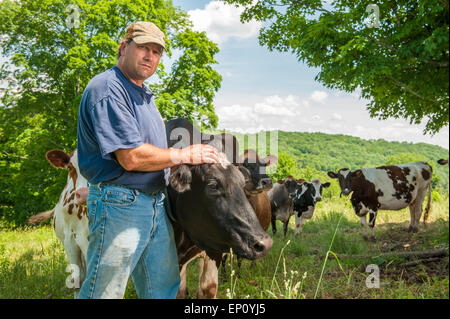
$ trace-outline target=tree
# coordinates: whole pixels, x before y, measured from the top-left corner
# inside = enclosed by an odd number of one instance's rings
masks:
[[[24,222],[27,215],[52,208],[65,182],[66,172],[52,169],[45,159],[45,152],[56,147],[70,152],[76,147],[76,125],[78,108],[84,88],[92,77],[116,64],[120,41],[130,23],[142,20],[155,22],[165,34],[169,58],[175,51],[180,58],[174,59],[171,70],[166,70],[162,62],[156,75],[152,76],[150,87],[156,94],[156,103],[166,120],[176,117],[184,117],[202,123],[204,127],[216,127],[217,119],[212,102],[221,82],[221,77],[213,68],[218,47],[206,37],[205,33],[194,32],[185,12],[173,6],[171,0],[144,0],[137,2],[125,0],[23,0],[19,1],[8,0],[0,2],[0,33],[1,55],[7,59],[0,69],[0,88],[6,85],[0,95],[0,221],[18,225]]]
[[[270,166],[267,170],[268,175],[274,180],[276,181],[280,179],[283,180],[288,176],[293,176],[294,178],[298,178],[299,170],[298,170],[296,161],[293,157],[286,153],[280,152],[278,155],[278,159],[276,165]]]
[[[426,119],[425,133],[436,133],[449,122],[449,0],[426,0],[422,1],[400,0],[390,0],[378,1],[376,6],[369,1],[337,0],[332,1],[306,0],[222,0],[245,8],[241,16],[241,21],[246,22],[254,19],[268,23],[260,31],[259,38],[260,44],[282,52],[292,52],[298,59],[309,66],[321,68],[316,79],[328,88],[335,88],[349,92],[360,89],[362,97],[369,100],[367,107],[371,117],[386,119],[390,117],[407,119],[416,125]]]

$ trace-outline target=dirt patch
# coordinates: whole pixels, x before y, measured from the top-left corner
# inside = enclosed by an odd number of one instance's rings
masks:
[[[414,283],[427,283],[430,278],[434,278],[443,279],[449,276],[449,261],[448,256],[444,258],[438,258],[433,261],[429,262],[424,262],[412,267],[404,267],[402,264],[386,263],[379,265],[380,269],[380,280],[389,280],[398,281],[402,280],[409,284]]]

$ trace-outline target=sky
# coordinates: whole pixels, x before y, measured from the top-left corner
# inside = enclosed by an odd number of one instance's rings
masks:
[[[424,125],[410,125],[408,120],[396,119],[380,120],[371,118],[366,108],[367,101],[360,98],[358,92],[349,93],[342,91],[328,89],[313,79],[320,69],[311,68],[299,61],[290,53],[271,52],[265,47],[261,47],[258,42],[258,32],[262,25],[255,21],[245,24],[240,23],[239,17],[242,10],[218,1],[200,0],[173,0],[174,5],[180,7],[189,14],[195,30],[206,32],[209,38],[218,44],[220,51],[215,57],[218,64],[214,67],[223,77],[221,88],[216,94],[214,104],[219,120],[218,128],[241,133],[253,133],[263,130],[276,130],[306,132],[318,132],[356,136],[365,139],[384,139],[389,141],[410,142],[416,143],[423,142],[449,148],[449,126],[433,136],[423,134]]]

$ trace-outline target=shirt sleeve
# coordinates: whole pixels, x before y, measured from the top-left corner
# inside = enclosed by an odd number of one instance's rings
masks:
[[[133,115],[131,109],[122,103],[110,97],[105,97],[92,107],[91,112],[93,127],[103,159],[111,160],[115,158],[111,156],[113,152],[119,149],[126,149],[138,147],[143,143],[137,122]]]

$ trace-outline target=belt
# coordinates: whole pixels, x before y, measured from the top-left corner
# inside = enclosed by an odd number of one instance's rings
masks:
[[[162,188],[153,192],[149,192],[133,188],[128,187],[123,185],[117,184],[113,184],[101,182],[96,184],[90,183],[88,183],[88,186],[94,186],[98,188],[101,188],[102,185],[107,185],[120,187],[125,188],[129,190],[133,191],[137,194],[141,193],[152,196],[156,195],[159,193],[164,191],[164,188]]]

